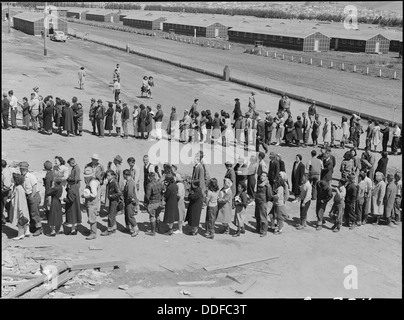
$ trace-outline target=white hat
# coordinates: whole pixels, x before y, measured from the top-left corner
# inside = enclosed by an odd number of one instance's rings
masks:
[[[151,114],[155,115],[154,111],[150,111],[150,115]]]
[[[98,154],[93,154],[91,158],[92,159],[99,160],[99,158]]]

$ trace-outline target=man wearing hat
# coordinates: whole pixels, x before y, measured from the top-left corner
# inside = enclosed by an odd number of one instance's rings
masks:
[[[167,128],[168,139],[170,142],[172,138],[176,139],[180,138],[178,137],[179,127],[179,123],[177,119],[176,108],[174,105],[171,110],[171,112],[168,125]]]
[[[34,174],[28,171],[29,164],[25,160],[19,164],[21,174],[24,176],[24,182],[23,187],[25,191],[27,200],[30,218],[30,223],[31,227],[35,229],[33,236],[38,236],[43,233],[42,225],[39,210],[41,199],[38,189],[37,179]]]
[[[95,113],[95,119],[97,126],[98,132],[98,136],[103,138],[104,136],[104,124],[105,112],[105,108],[102,103],[104,102],[100,99],[98,99],[97,104],[98,102],[98,107]]]
[[[145,197],[145,204],[147,205],[147,209],[149,216],[151,226],[151,230],[146,232],[147,235],[155,236],[156,230],[158,230],[160,219],[159,215],[162,209],[163,191],[164,188],[163,183],[157,180],[155,172],[149,172],[149,181],[146,188]]]
[[[96,126],[95,115],[98,108],[98,104],[96,103],[96,99],[92,97],[89,112],[89,119],[92,125],[93,131],[92,130],[92,135],[96,135]]]
[[[236,176],[235,172],[233,168],[233,163],[230,161],[226,161],[225,164],[225,166],[227,170],[225,174],[224,179],[228,178],[232,182],[231,189],[233,197],[233,200],[232,205],[234,208],[235,204],[234,199],[237,193]]]
[[[113,88],[114,100],[115,102],[119,100],[119,96],[121,91],[121,87],[120,84],[117,79],[114,79],[113,82],[114,82],[113,84]]]
[[[263,121],[262,120],[260,116],[257,116],[256,121],[257,119],[256,144],[256,152],[259,152],[260,146],[261,145],[262,145],[266,153],[268,152],[268,148],[265,142],[265,122]]]
[[[17,109],[17,108],[19,104],[17,97],[14,95],[13,90],[9,90],[11,91],[8,91],[8,98],[10,102],[11,114],[11,124],[12,128],[16,128],[17,126],[16,118],[18,110]]]
[[[90,235],[85,239],[90,240],[96,239],[97,234],[97,217],[99,214],[101,204],[100,197],[100,184],[99,180],[95,176],[95,170],[91,167],[87,166],[83,172],[84,180],[86,186],[84,190],[84,195],[82,196],[85,200],[85,205],[87,212],[89,221],[90,229]]]
[[[265,143],[267,146],[271,145],[272,134],[274,126],[273,128],[273,125],[274,121],[270,111],[268,109],[265,113],[266,116],[265,121]]]
[[[159,140],[162,138],[162,131],[161,129],[163,117],[164,115],[161,106],[161,104],[157,104],[157,110],[156,114],[153,119],[154,119],[155,123],[156,133],[156,139]]]
[[[7,93],[5,92],[3,92],[2,107],[2,128],[9,130],[8,121],[9,118],[10,102],[7,97]]]
[[[91,158],[92,161],[85,166],[85,168],[89,167],[93,169],[95,178],[99,181],[101,185],[103,184],[104,176],[105,171],[103,166],[99,163],[99,158],[98,154],[93,154]]]
[[[191,122],[191,118],[188,113],[188,111],[186,108],[184,111],[184,115],[182,120],[180,120],[180,142],[187,143],[188,143],[189,139],[189,135]]]
[[[191,180],[192,186],[194,181],[199,181],[199,185],[201,189],[203,194],[205,193],[206,187],[207,174],[205,166],[202,162],[203,156],[203,151],[199,151],[194,160],[195,166],[194,164],[193,171]]]
[[[234,121],[238,120],[240,116],[242,116],[241,106],[240,105],[239,98],[235,98],[235,106],[233,111],[234,117],[233,116]]]
[[[130,112],[126,102],[123,102],[122,114],[121,116],[122,120],[123,134],[122,138],[125,139],[127,139],[129,134],[128,133],[128,127],[130,120]],[[136,134],[135,132],[135,136],[136,138]],[[137,126],[137,123],[136,124]]]
[[[119,155],[117,155],[113,160],[113,165],[112,165],[107,168],[113,170],[116,174],[116,179],[121,190],[123,189],[124,181],[123,171],[122,166],[123,158]]]
[[[280,165],[276,155],[274,152],[270,152],[269,156],[270,160],[269,168],[268,173],[268,180],[271,186],[273,187],[276,179],[277,179],[278,176],[280,171]]]
[[[125,208],[125,221],[127,230],[133,238],[138,235],[139,231],[135,217],[137,213],[139,200],[138,200],[136,184],[131,173],[132,172],[128,169],[123,170],[123,175],[126,182],[123,191],[123,196]]]
[[[355,204],[357,197],[357,188],[354,182],[355,178],[356,177],[352,174],[351,174],[347,176],[346,196],[345,197],[345,209],[344,211],[346,220],[349,221],[349,226],[351,230],[355,227],[356,224],[361,225],[361,221],[357,221],[357,216],[355,210]]]

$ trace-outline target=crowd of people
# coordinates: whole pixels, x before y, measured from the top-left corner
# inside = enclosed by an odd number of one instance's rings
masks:
[[[333,224],[332,231],[339,232],[344,221],[350,230],[367,223],[393,225],[402,221],[401,211],[402,182],[400,173],[386,174],[387,162],[383,156],[377,165],[371,165],[373,154],[367,146],[360,158],[354,148],[346,152],[340,167],[340,178],[336,187],[331,186],[334,175],[336,160],[330,147],[322,147],[320,155],[312,149],[310,159],[303,160],[301,155],[297,154],[289,178],[281,154],[269,153],[269,164],[265,159],[265,152],[259,152],[258,158],[254,155],[247,161],[241,156],[236,164],[226,160],[222,189],[217,178],[211,178],[204,163],[203,150],[195,156],[192,174],[183,176],[177,172],[177,166],[166,163],[161,167],[151,164],[147,155],[143,156],[143,201],[139,197],[141,172],[134,157],[127,158],[127,168],[124,168],[122,156],[118,155],[104,168],[97,154],[92,155],[91,162],[85,165],[83,173],[74,158],[69,158],[66,163],[62,157],[56,156],[53,163],[49,160],[44,162],[45,175],[43,183],[45,189],[42,209],[50,229],[49,236],[55,236],[61,232],[76,236],[78,225],[82,224],[81,201],[83,197],[89,223],[87,240],[95,239],[97,235],[97,218],[103,207],[108,213],[108,224],[101,234],[107,237],[117,232],[116,216],[121,212],[125,215],[126,232],[134,238],[140,232],[135,218],[142,208],[149,214],[150,230],[145,233],[154,237],[159,232],[168,235],[183,232],[183,223],[188,222],[190,235],[197,235],[203,208],[206,206],[205,237],[213,240],[215,233],[215,223],[222,223],[220,233],[229,234],[232,220],[237,229],[232,235],[236,237],[246,232],[245,225],[246,210],[249,205],[255,205],[256,232],[263,238],[270,229],[277,235],[283,232],[284,222],[289,220],[289,207],[299,202],[300,212],[300,222],[295,226],[300,231],[308,226],[307,213],[313,202],[317,220],[315,229],[320,231],[325,223],[327,204],[334,200],[329,215]],[[5,225],[7,220],[19,229],[15,241],[31,235],[38,236],[42,234],[41,199],[38,180],[30,170],[26,160],[18,164],[19,170],[13,169],[2,159],[2,220]],[[105,200],[101,194],[101,185],[105,185]],[[84,191],[80,187],[84,181]],[[174,231],[176,221],[178,225]]]

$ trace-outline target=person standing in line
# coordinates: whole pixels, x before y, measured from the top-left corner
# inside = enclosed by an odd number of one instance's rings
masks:
[[[246,194],[247,187],[245,183],[240,183],[237,187],[237,193],[234,199],[235,203],[235,218],[234,223],[237,227],[237,231],[233,236],[233,237],[237,237],[245,233],[244,223],[247,204],[247,192]]]
[[[93,169],[95,178],[99,181],[99,182],[101,186],[104,182],[105,171],[103,166],[99,162],[100,159],[98,154],[93,154],[91,158],[92,161],[85,166],[85,168],[89,167]]]
[[[86,77],[86,71],[85,73],[84,66],[83,68],[82,66],[78,72],[78,78],[79,86],[80,90],[84,90],[85,79]]]
[[[273,187],[276,179],[279,174],[280,170],[280,165],[276,155],[274,152],[270,152],[269,159],[270,157],[270,162],[268,172],[268,179],[271,186],[272,187]]]
[[[276,142],[275,146],[279,146],[281,143],[283,139],[284,135],[285,125],[284,127],[285,120],[281,112],[278,112],[277,116],[274,119],[275,124],[276,122]]]
[[[185,218],[186,213],[185,200],[185,190],[184,181],[180,174],[176,173],[175,172],[176,185],[177,183],[178,191],[177,195],[178,199],[177,204],[179,213],[178,228],[178,229],[174,231],[174,234],[179,234],[183,233],[183,225]],[[174,170],[174,166],[173,164],[173,168]],[[175,165],[175,169],[176,171],[176,167]]]
[[[30,237],[31,234],[29,229],[28,218],[30,217],[29,212],[29,208],[27,203],[25,191],[23,186],[24,182],[25,184],[23,175],[13,173],[14,187],[10,197],[10,221],[13,225],[17,225],[18,229],[18,235],[12,240],[22,240],[25,236]]]
[[[134,109],[132,113],[132,117],[134,133],[134,138],[138,139],[139,137],[139,126],[138,128],[139,122],[140,110],[139,106],[135,105],[134,104]]]
[[[121,79],[120,64],[116,64],[116,67],[114,73],[116,74],[116,78],[119,83]]]
[[[312,195],[312,186],[310,182],[309,183],[309,178],[307,173],[305,173],[302,178],[302,183],[300,187],[299,200],[300,198],[300,224],[296,225],[296,230],[301,230],[307,227],[307,222],[306,224],[307,217],[307,213],[309,209],[311,203]]]
[[[211,144],[212,134],[213,119],[211,115],[211,111],[209,109],[207,110],[206,111],[206,116],[207,122],[206,120],[207,137],[206,142],[209,144]]]
[[[231,190],[232,184],[231,180],[225,177],[223,184],[223,188],[220,190],[218,198],[218,213],[216,221],[222,223],[224,228],[221,233],[228,235],[230,234],[230,228],[229,224],[231,223],[232,217],[232,203],[233,195]]]
[[[175,136],[177,132],[176,130],[178,130],[178,124],[176,111],[176,107],[173,106],[171,109],[171,112],[169,120],[166,131],[168,136],[168,141],[170,141],[174,138],[175,140]]]
[[[256,104],[255,99],[254,95],[255,97],[255,92],[251,92],[251,96],[249,97],[249,101],[248,105],[249,111],[247,112],[253,116],[255,116],[256,112]]]
[[[78,136],[82,136],[83,126],[83,117],[84,113],[82,104],[78,102],[76,111],[74,115],[75,125],[75,135]],[[77,123],[77,127],[76,125]]]
[[[119,103],[117,103],[116,106],[114,114],[114,119],[113,123],[115,127],[116,131],[118,137],[123,137],[124,135],[123,136],[121,132],[122,126],[122,111],[121,107]]]
[[[313,123],[315,119],[315,117],[317,114],[316,101],[313,101],[311,105],[309,106],[307,114],[308,114],[309,119],[311,123]]]
[[[178,198],[178,188],[173,175],[171,174],[166,174],[164,183],[166,185],[164,194],[165,206],[163,222],[168,224],[169,230],[164,234],[170,236],[174,234],[173,227],[175,221],[179,221]]]
[[[305,167],[303,163],[302,162],[302,156],[299,154],[297,154],[293,166],[291,179],[292,183],[292,191],[295,197],[295,199],[292,203],[296,203],[299,201],[300,197],[299,197],[301,186],[303,182],[303,178],[305,171]]]
[[[126,168],[123,172],[123,176],[126,182],[123,189],[123,198],[124,202],[125,218],[126,230],[130,233],[131,237],[135,237],[138,235],[139,231],[135,217],[137,213],[138,204],[137,187],[130,170]]]
[[[312,150],[311,153],[312,158],[307,162],[306,167],[306,172],[307,170],[309,180],[312,186],[312,200],[317,200],[317,189],[316,187],[317,183],[320,179],[320,175],[323,169],[323,162],[319,159],[317,157],[317,152],[314,150]]]
[[[333,197],[332,190],[330,186],[327,181],[321,180],[316,184],[317,192],[316,209],[317,223],[316,230],[320,231],[322,228],[322,224],[326,223],[323,217],[327,204]]]
[[[268,168],[266,163],[265,160],[265,153],[263,152],[259,152],[258,157],[258,161],[257,176],[258,180],[260,179],[261,175],[264,171],[266,173],[268,172]]]
[[[356,176],[355,171],[355,164],[353,159],[352,158],[352,154],[350,151],[346,151],[343,157],[343,161],[341,163],[340,169],[341,175],[341,179],[345,179],[346,180],[348,175],[353,174]]]
[[[361,224],[364,225],[367,223],[367,218],[368,214],[367,210],[367,203],[369,192],[368,185],[366,181],[365,180],[366,175],[363,171],[359,175],[358,183],[357,198],[355,206],[356,218],[358,222],[359,220]]]
[[[194,102],[191,107],[189,112],[189,116],[192,117],[197,110],[197,106],[199,99],[194,99]]]
[[[239,183],[243,182],[247,183],[247,165],[245,161],[242,157],[239,157],[238,160],[237,164],[234,166],[234,170],[236,175],[236,188]]]
[[[38,186],[37,179],[34,174],[28,171],[29,165],[27,162],[24,161],[19,164],[21,175],[24,177],[23,182],[23,187],[25,191],[27,203],[28,203],[28,207],[30,219],[30,224],[35,230],[32,236],[40,236],[43,232],[40,214],[39,209],[41,198],[38,190]]]
[[[162,123],[164,114],[163,113],[161,106],[161,104],[157,104],[157,111],[155,116],[154,117],[155,124],[156,128],[156,139],[159,140],[162,138]]]
[[[81,224],[82,220],[81,216],[80,199],[79,188],[74,177],[68,177],[67,182],[68,184],[66,188],[67,194],[63,201],[67,204],[65,205],[66,217],[66,226],[71,226],[71,230],[69,234],[72,235],[77,235],[77,224]]]
[[[357,221],[357,215],[355,209],[355,205],[357,201],[357,187],[354,182],[354,176],[351,174],[347,176],[347,181],[348,183],[346,187],[345,205],[345,209],[344,211],[345,217],[348,222],[350,230],[354,229],[356,224],[356,226],[361,226],[361,221]]]
[[[283,230],[284,220],[288,218],[288,215],[286,211],[286,202],[288,198],[288,187],[285,182],[286,178],[285,180],[280,174],[275,182],[275,186],[273,194],[273,214],[276,219],[278,228],[274,232],[275,235],[280,235]]]
[[[342,116],[342,120],[341,124],[342,134],[340,145],[340,148],[345,148],[345,143],[347,143],[349,135],[349,130],[348,119],[344,116]]]
[[[375,182],[374,187],[372,191],[372,206],[371,213],[372,211],[373,220],[372,224],[379,224],[380,217],[384,214],[384,199],[386,191],[386,184],[384,181],[384,176],[381,172],[377,172],[375,175]]]
[[[7,93],[3,92],[2,107],[2,129],[10,130],[8,123],[10,108],[10,102],[8,98],[7,97]]]
[[[8,98],[10,102],[11,114],[11,126],[12,128],[16,128],[17,127],[17,123],[16,119],[18,110],[17,109],[18,105],[19,105],[17,97],[14,94],[13,90],[9,90],[11,91],[8,91]]]
[[[389,123],[387,122],[384,123],[384,128],[381,128],[380,131],[382,134],[382,152],[387,152],[388,141],[389,141],[390,136],[390,132]]]
[[[122,195],[119,185],[116,179],[116,172],[110,169],[106,171],[106,178],[108,182],[106,188],[109,202],[108,217],[108,229],[101,233],[102,236],[109,236],[115,233],[117,228],[116,218],[118,207],[119,200],[121,199]]]
[[[333,171],[334,163],[335,163],[331,157],[330,151],[327,149],[325,153],[325,157],[323,161],[323,169],[321,170],[321,174],[320,179],[327,182],[331,188]]]
[[[70,103],[66,102],[66,104],[63,110],[63,117],[64,121],[63,130],[66,131],[66,135],[69,137],[74,137],[73,133],[75,132],[74,118],[74,114],[73,110],[70,106]]]
[[[120,83],[116,80],[114,78],[113,82],[114,80],[113,87],[113,92],[115,104],[119,99],[119,98],[121,91],[121,87]]]
[[[104,138],[104,124],[105,112],[105,108],[101,99],[98,99],[97,104],[98,102],[98,107],[95,114],[95,118],[97,126],[98,131],[98,135],[100,138]]]
[[[11,170],[7,163],[3,158],[2,161],[2,169],[1,192],[1,203],[2,221],[2,225],[6,225],[6,220],[4,214],[4,210],[5,208],[8,215],[8,219],[10,215],[10,208],[8,204],[7,206],[7,201],[11,195],[13,185],[12,174]],[[24,195],[24,200],[25,198],[25,193]]]
[[[386,177],[387,183],[386,190],[384,200],[384,217],[386,220],[386,225],[391,227],[392,225],[393,227],[392,221],[395,221],[394,212],[394,208],[396,199],[397,191],[397,186],[394,182],[394,178],[393,174],[387,174],[387,179]]]
[[[401,129],[397,123],[396,123],[392,132],[393,137],[392,140],[391,148],[391,152],[393,155],[397,155],[398,153],[398,149],[400,148],[401,150],[400,136],[401,138]]]
[[[257,181],[256,176],[258,168],[257,157],[253,154],[250,158],[250,165],[248,166],[247,173],[247,193],[249,197],[250,204],[254,203],[255,196],[255,192]]]
[[[200,141],[201,145],[202,144],[206,142],[206,137],[207,133],[206,124],[207,120],[206,115],[206,111],[203,110],[204,111],[201,111],[200,129],[199,133],[201,138]]]
[[[152,138],[151,134],[155,128],[154,124],[154,120],[153,118],[155,114],[152,110],[150,106],[147,106],[146,108],[147,112],[146,119],[145,125],[146,123],[146,129],[147,135],[146,139],[150,139]]]
[[[38,130],[38,126],[39,104],[40,103],[38,97],[34,94],[36,93],[31,93],[31,98],[29,102],[28,103],[30,107],[31,122],[32,124],[33,130]]]
[[[71,158],[67,160],[67,163],[70,165],[71,169],[69,176],[70,177],[74,179],[76,185],[80,188],[81,175],[81,171],[80,168],[76,162],[74,158]]]
[[[209,239],[214,239],[215,232],[214,228],[218,211],[218,202],[217,202],[219,194],[219,189],[216,177],[215,178],[210,179],[206,193],[205,201],[206,207],[206,230],[205,237]]]
[[[46,173],[45,177],[43,179],[43,185],[45,189],[45,194],[43,206],[43,210],[45,213],[47,218],[49,215],[50,208],[51,202],[51,198],[50,196],[46,196],[47,193],[52,187],[54,179],[54,176],[52,168],[52,162],[48,161],[45,161],[44,166],[44,170]]]
[[[295,142],[297,147],[300,147],[300,144],[303,139],[303,124],[302,120],[300,116],[297,116],[297,120],[294,124],[295,134]]]
[[[143,182],[144,198],[144,202],[145,208],[147,205],[147,196],[146,198],[147,188],[148,185],[151,181],[151,173],[155,173],[155,170],[154,165],[153,165],[149,162],[149,158],[148,155],[144,155],[143,158],[143,164],[144,162],[143,171]]]
[[[368,122],[368,126],[365,132],[366,134],[366,138],[365,143],[366,147],[370,148],[371,150],[372,133],[372,131],[375,125],[374,125],[372,120],[369,120]]]
[[[53,130],[52,118],[54,113],[54,105],[53,101],[52,96],[47,96],[45,99],[45,108],[43,111],[43,132],[47,134],[51,135]]]
[[[22,113],[23,121],[23,126],[24,126],[26,130],[30,130],[30,113],[29,109],[30,109],[28,102],[28,99],[25,97],[23,97]]]
[[[236,121],[241,116],[242,116],[241,106],[240,105],[239,98],[235,98],[235,106],[233,111],[234,117],[233,115],[233,120]]]
[[[269,146],[273,143],[271,142],[272,138],[273,127],[274,121],[272,115],[271,117],[271,113],[268,109],[265,113],[266,114],[265,123],[265,143],[268,147]]]
[[[87,166],[84,171],[84,181],[86,186],[84,190],[84,194],[82,196],[85,200],[85,205],[87,212],[90,228],[89,233],[86,239],[91,240],[96,239],[97,235],[97,216],[99,215],[101,203],[100,196],[100,181],[96,178],[96,174],[95,170],[91,167]]]
[[[195,156],[193,172],[191,177],[191,181],[192,185],[195,181],[199,181],[199,186],[201,189],[203,194],[205,193],[206,187],[205,182],[206,174],[205,167],[202,163],[203,154],[201,155],[200,153]]]
[[[302,121],[303,139],[303,147],[307,147],[309,135],[310,130],[311,126],[311,122],[309,118],[307,117],[305,112],[303,112],[302,115]]]
[[[385,177],[387,174],[387,168],[388,162],[389,160],[387,156],[389,154],[386,152],[382,152],[381,158],[379,159],[378,164],[375,170],[375,172],[382,172]],[[370,177],[373,179],[374,179],[374,177]]]
[[[111,132],[113,129],[113,116],[114,114],[113,103],[111,102],[108,103],[108,108],[105,113],[105,130],[109,131],[109,134],[106,136],[111,136]]]
[[[235,133],[235,146],[237,146],[237,145],[241,146],[242,142],[241,141],[241,136],[244,131],[244,126],[243,128],[244,122],[243,116],[239,116],[239,118],[234,122],[233,126]]]
[[[325,148],[328,148],[330,146],[331,140],[331,125],[330,121],[326,118],[324,120],[323,132],[322,136],[323,140],[323,144]]]
[[[361,159],[362,169],[366,171],[367,172],[367,176],[372,180],[374,179],[375,168],[375,164],[376,160],[375,156],[371,151],[369,148],[365,147],[364,151],[362,154]]]
[[[129,166],[129,170],[133,180],[134,180],[136,187],[136,194],[138,194],[140,190],[140,170],[138,166],[136,165],[136,161],[134,157],[129,157],[127,160],[127,162]],[[136,207],[137,212],[140,212],[140,205],[138,200]]]
[[[270,212],[269,208],[270,202],[274,200],[273,197],[273,193],[272,188],[268,180],[267,175],[264,171],[260,176],[260,181],[257,187],[257,191],[255,199],[255,210],[256,226],[256,230],[260,235],[260,237],[264,237],[267,235],[268,227],[268,212]]]
[[[334,202],[330,212],[330,216],[333,221],[334,219],[334,224],[331,229],[334,232],[339,232],[342,224],[345,207],[345,203],[346,189],[345,187],[346,181],[345,179],[340,179],[339,183],[337,188],[333,188],[331,189],[337,193],[334,196]]]
[[[96,135],[96,121],[95,116],[98,106],[94,97],[93,99],[92,97],[89,112],[89,119],[91,123],[93,131],[92,130],[92,135]]]
[[[130,120],[130,114],[129,109],[126,102],[124,102],[121,114],[121,120],[123,131],[123,135],[120,136],[124,139],[128,139],[129,134],[128,132],[128,128]],[[137,135],[137,131],[136,129],[134,137],[138,136]],[[135,122],[137,123],[137,121]],[[137,126],[137,124],[135,125]],[[118,120],[117,121],[118,123]]]
[[[260,116],[257,116],[256,121],[257,119],[257,123],[256,142],[256,152],[259,152],[260,146],[261,144],[267,154],[268,151],[268,148],[265,141],[265,122],[263,121],[262,120]]]
[[[371,134],[371,143],[374,148],[375,153],[379,144],[380,144],[381,136],[380,128],[379,123],[378,121],[375,121],[374,126],[372,129]]]
[[[198,180],[191,183],[191,189],[188,196],[189,203],[185,220],[191,228],[189,235],[194,236],[198,234],[198,230],[203,203],[204,197],[202,190],[200,187],[200,183]]]
[[[234,209],[234,198],[236,194],[237,190],[236,183],[236,175],[234,170],[233,167],[232,169],[233,165],[230,161],[226,161],[225,163],[226,171],[224,178],[227,178],[231,180],[232,184],[231,189],[233,197],[232,202],[232,206]]]
[[[291,144],[294,139],[294,123],[292,115],[289,115],[287,119],[284,124],[285,128],[285,133],[284,138],[286,145],[287,146],[291,146]]]
[[[45,199],[51,197],[49,214],[47,220],[51,230],[50,236],[56,236],[57,233],[63,233],[63,230],[61,228],[63,224],[62,211],[62,205],[60,199],[62,195],[63,189],[61,185],[61,177],[55,176],[50,189],[46,190],[45,195]]]
[[[318,138],[320,134],[320,129],[321,121],[319,120],[319,116],[320,115],[316,114],[312,123],[312,131],[311,135],[313,142],[313,147],[317,147],[318,145]]]
[[[394,219],[392,219],[393,224],[397,224],[402,221],[401,213],[402,209],[402,185],[401,174],[397,172],[394,175],[394,181],[397,187],[397,192],[395,201],[394,206]]]

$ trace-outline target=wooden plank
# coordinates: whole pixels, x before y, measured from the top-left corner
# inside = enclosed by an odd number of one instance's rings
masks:
[[[224,264],[213,265],[204,267],[205,270],[208,271],[213,271],[235,267],[248,264],[260,262],[275,259],[280,257],[276,256],[274,257],[259,259],[254,259],[237,262],[228,263]]]
[[[164,269],[176,274],[177,274],[175,271],[169,268],[162,265],[158,265]]]
[[[201,285],[208,285],[216,283],[216,281],[212,280],[210,281],[198,281],[182,282],[177,282],[177,285],[184,286],[191,286],[196,285],[194,286]]]
[[[23,283],[25,283],[29,280],[22,279],[24,280],[9,281],[3,280],[1,282],[3,287],[4,286],[19,285]]]
[[[37,275],[21,273],[22,274],[17,274],[12,272],[6,271],[2,271],[2,276],[5,277],[19,278],[32,279],[40,277]]]
[[[226,277],[240,284],[243,282],[239,279],[240,274],[227,274]]]
[[[281,274],[280,273],[272,272],[267,271],[253,268],[244,267],[242,266],[241,268],[248,270],[259,272],[273,275],[277,275],[281,276]]]
[[[51,286],[48,288],[43,288],[32,296],[28,298],[37,299],[39,299],[44,297],[47,294],[55,290],[62,285],[78,274],[81,271],[79,270],[74,270],[76,271],[68,272],[70,271],[65,272],[58,277],[57,282],[57,288],[55,288]]]
[[[41,244],[33,245],[16,244],[11,247],[29,248],[43,248],[54,247],[51,245]]]
[[[43,275],[29,281],[28,281],[24,284],[23,284],[16,288],[16,290],[12,292],[8,295],[3,298],[5,298],[9,299],[10,298],[16,298],[24,294],[34,288],[40,285],[47,279],[47,275]],[[58,274],[62,273],[68,269],[68,267],[64,262],[62,263],[61,263],[56,266]]]
[[[69,267],[71,271],[77,270],[90,269],[98,268],[115,267],[120,267],[124,263],[120,260],[114,260],[102,258],[98,259],[93,259],[77,261],[73,261],[68,263]]]
[[[250,280],[245,283],[236,287],[235,288],[235,292],[242,294],[244,293],[254,285],[257,281],[258,280]]]

